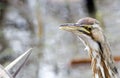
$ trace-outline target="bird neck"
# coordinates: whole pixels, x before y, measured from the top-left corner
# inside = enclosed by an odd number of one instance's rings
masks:
[[[114,61],[111,54],[109,46],[105,41],[105,43],[101,43],[96,41],[93,41],[93,44],[89,45],[88,44],[89,49],[89,53],[92,61],[91,60],[92,69],[94,77],[95,78],[118,78],[118,71],[115,65],[114,66]],[[97,45],[97,47],[94,47],[94,45]]]

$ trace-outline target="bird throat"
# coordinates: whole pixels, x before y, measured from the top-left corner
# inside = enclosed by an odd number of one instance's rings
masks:
[[[87,48],[88,51],[91,58],[91,64],[94,78],[120,78],[120,77],[117,76],[119,76],[118,71],[114,63],[114,61],[110,52],[110,49],[108,44],[106,43],[101,43],[97,41],[93,41],[91,38],[91,40],[89,39],[85,40],[87,39],[82,39],[82,37],[80,37],[80,38]],[[91,41],[86,41],[89,40]]]

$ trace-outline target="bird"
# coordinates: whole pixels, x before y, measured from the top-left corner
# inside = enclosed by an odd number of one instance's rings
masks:
[[[110,46],[102,29],[100,26],[100,22],[97,20],[93,18],[89,17],[85,17],[80,19],[75,23],[71,23],[61,24],[59,27],[59,29],[71,32],[76,35],[85,46],[85,48],[88,52],[89,57],[90,55],[91,61],[91,66],[93,74],[93,78],[120,78],[119,71],[116,65],[115,64],[114,60],[112,56]]]

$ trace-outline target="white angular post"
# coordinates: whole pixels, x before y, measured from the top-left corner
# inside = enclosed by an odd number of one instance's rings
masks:
[[[14,78],[23,66],[26,62],[31,53],[32,48],[31,48],[28,50],[23,54],[16,59],[5,68],[6,71],[10,73],[13,77]]]

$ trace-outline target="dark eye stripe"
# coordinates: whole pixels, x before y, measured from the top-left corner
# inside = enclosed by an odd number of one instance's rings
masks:
[[[78,30],[78,31],[90,36],[90,34],[84,31],[80,30]]]

